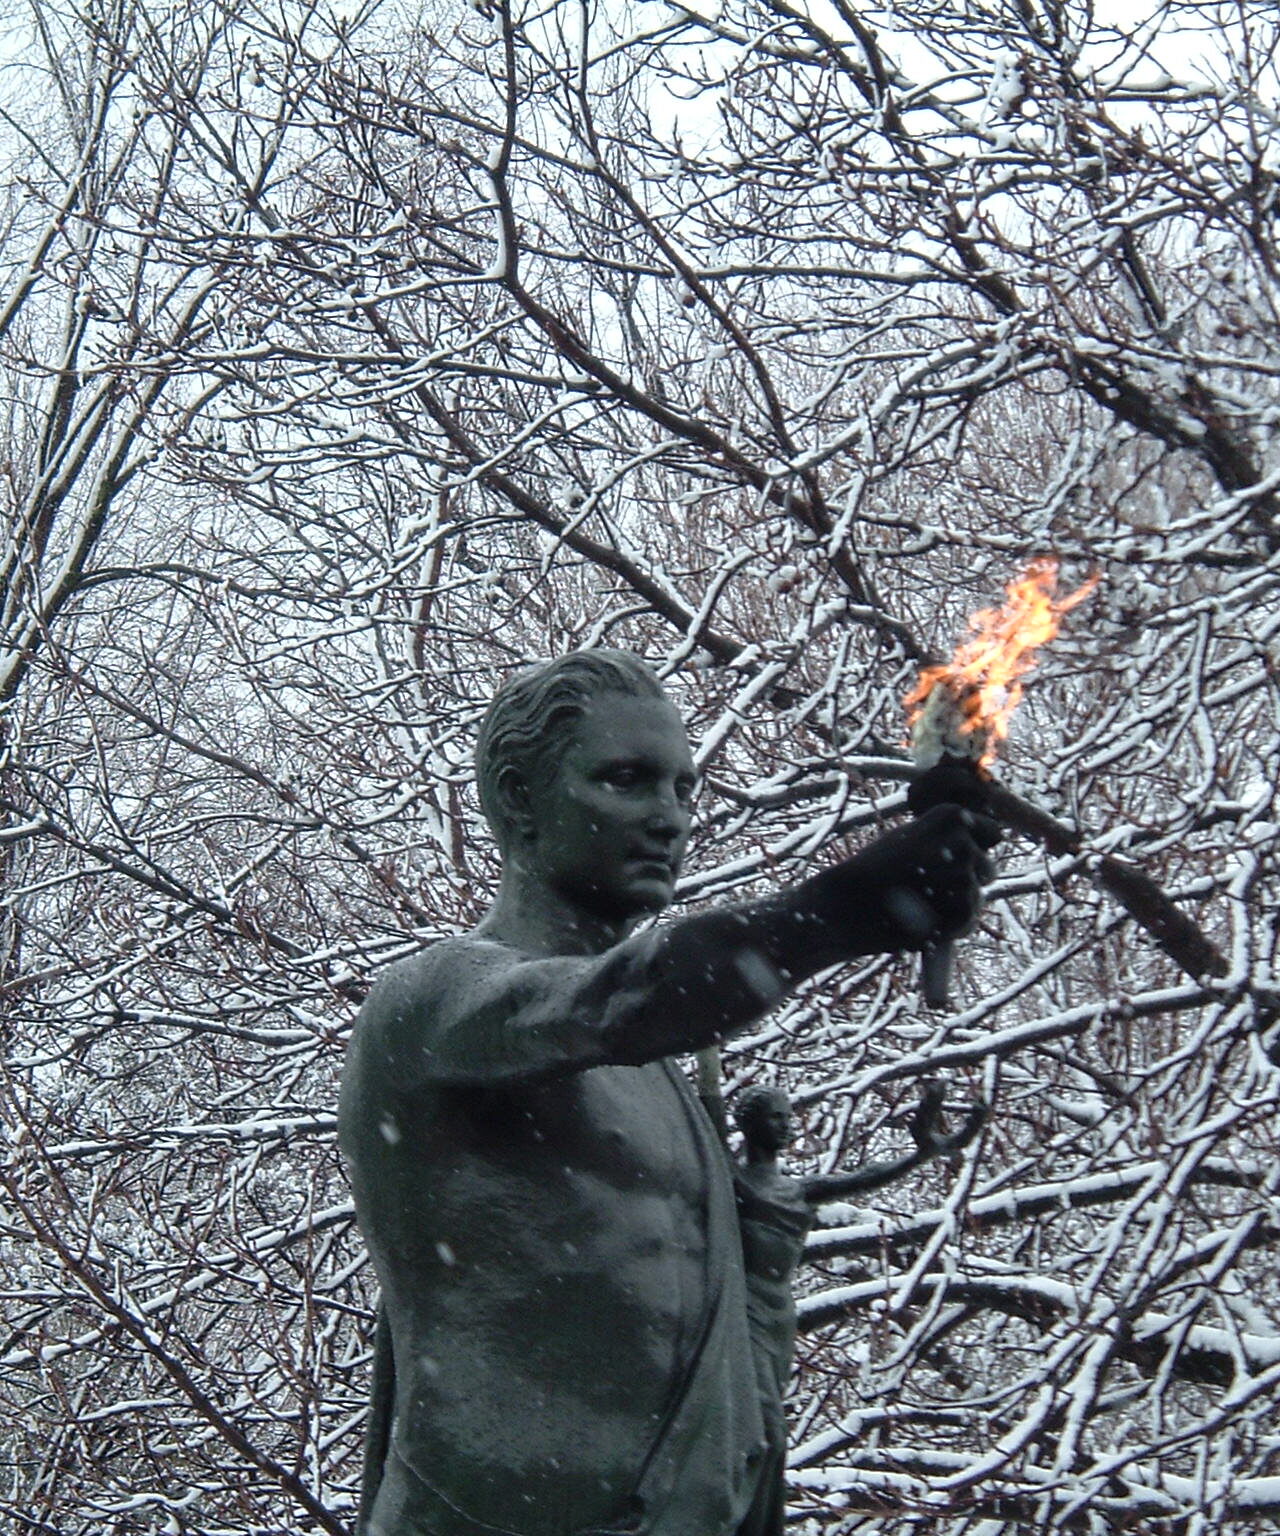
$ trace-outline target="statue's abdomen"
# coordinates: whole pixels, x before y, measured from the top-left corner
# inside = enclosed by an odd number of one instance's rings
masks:
[[[689,1137],[687,1110],[662,1066],[600,1068],[518,1090],[438,1089],[409,1148],[399,1140],[367,1231],[396,1231],[375,1255],[398,1347],[397,1447],[424,1477],[477,1520],[537,1536],[584,1528],[619,1514],[678,1394],[707,1309],[704,1175]]]

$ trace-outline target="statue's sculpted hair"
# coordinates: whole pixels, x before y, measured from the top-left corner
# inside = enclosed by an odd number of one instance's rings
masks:
[[[789,1098],[784,1089],[773,1085],[758,1084],[746,1088],[737,1095],[734,1105],[734,1121],[745,1136],[749,1134],[749,1127],[759,1114],[765,1111],[773,1104],[780,1101],[790,1106]]]
[[[605,694],[664,699],[665,695],[659,679],[645,663],[630,653],[603,648],[574,652],[528,668],[513,676],[499,688],[480,724],[475,751],[476,778],[483,813],[500,847],[505,850],[510,831],[498,791],[501,776],[511,767],[529,784],[553,774],[570,740],[574,726],[594,699]]]

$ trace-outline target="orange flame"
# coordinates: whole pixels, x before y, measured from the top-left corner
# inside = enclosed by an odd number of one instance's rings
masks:
[[[1022,677],[1036,665],[1035,651],[1057,635],[1062,615],[1084,600],[1099,582],[1097,574],[1064,598],[1055,598],[1058,570],[1057,559],[1043,558],[1032,561],[1021,575],[1006,586],[1006,602],[998,609],[983,609],[969,618],[970,637],[961,642],[950,662],[923,668],[916,684],[905,700],[910,725],[917,726],[935,688],[940,685],[949,696],[948,729],[969,740],[970,755],[987,769],[994,761],[999,742],[1007,736],[1010,720],[1022,697]]]

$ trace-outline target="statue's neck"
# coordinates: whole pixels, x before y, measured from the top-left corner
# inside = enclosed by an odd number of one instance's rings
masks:
[[[581,907],[521,870],[508,868],[503,874],[497,898],[475,932],[531,955],[598,955],[622,941],[635,926],[636,919],[611,919]]]
[[[802,1186],[801,1182],[785,1174],[779,1165],[779,1154],[748,1146],[740,1173],[743,1181],[761,1197],[791,1203],[802,1197]]]

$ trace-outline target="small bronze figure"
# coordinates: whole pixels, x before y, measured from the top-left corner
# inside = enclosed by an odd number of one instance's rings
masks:
[[[749,1338],[746,1289],[729,1159],[672,1056],[701,1049],[749,1024],[817,970],[864,953],[911,948],[964,928],[976,913],[995,828],[956,806],[940,806],[845,861],[760,901],[704,911],[636,931],[671,901],[689,832],[696,772],[682,724],[650,669],[626,653],[591,649],[522,672],[499,691],[480,729],[476,762],[482,805],[504,855],[500,891],[479,927],[390,968],[371,990],[351,1037],[339,1108],[339,1132],[360,1223],[381,1288],[384,1318],[361,1527],[372,1536],[733,1536],[750,1516],[768,1446]]]
[[[779,1156],[792,1141],[793,1125],[790,1101],[781,1089],[763,1086],[747,1089],[737,1100],[735,1118],[744,1140],[744,1157],[735,1170],[735,1185],[743,1247],[749,1323],[769,1447],[756,1500],[739,1536],[783,1536],[785,1521],[784,1473],[787,1443],[784,1406],[793,1363],[796,1328],[792,1278],[820,1206],[884,1186],[934,1158],[959,1152],[975,1137],[988,1116],[983,1102],[970,1105],[960,1129],[947,1136],[940,1127],[945,1098],[941,1084],[927,1082],[910,1124],[915,1151],[897,1159],[869,1162],[847,1172],[804,1178],[788,1177],[778,1166]]]

